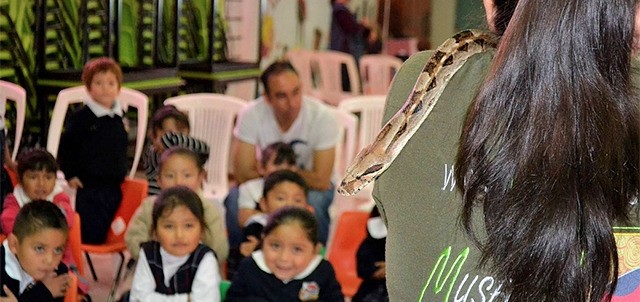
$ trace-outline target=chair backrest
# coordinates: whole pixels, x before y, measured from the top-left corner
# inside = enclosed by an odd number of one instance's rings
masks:
[[[73,259],[80,275],[84,274],[83,256],[81,248],[81,232],[80,217],[78,213],[74,212],[73,224],[69,230],[68,240],[67,243],[71,251]]]
[[[334,178],[338,183],[344,175],[347,167],[355,156],[357,139],[357,131],[358,117],[354,114],[344,111],[335,109],[336,119],[339,125],[339,131],[338,133],[339,139],[335,149]]]
[[[190,135],[207,143],[210,148],[209,159],[205,165],[207,176],[204,188],[205,197],[222,202],[228,192],[228,176],[229,158],[232,136],[232,131],[237,115],[248,102],[236,97],[212,93],[199,93],[178,96],[166,99],[164,104],[174,106],[188,115],[191,126]]]
[[[143,179],[126,178],[121,185],[121,189],[123,195],[121,203],[115,215],[112,223],[107,234],[105,245],[114,244],[122,244],[125,250],[124,237],[126,229],[132,216],[137,209],[148,194],[148,182]]]
[[[47,137],[47,150],[55,157],[57,157],[61,135],[68,109],[70,104],[81,103],[90,97],[85,86],[77,86],[61,90],[58,95],[56,101],[52,114]],[[149,101],[146,95],[136,90],[124,87],[122,87],[118,99],[121,103],[123,110],[127,110],[129,106],[136,108],[138,117],[137,122],[136,144],[133,163],[129,174],[129,178],[133,178],[137,169],[144,145],[144,140],[146,136],[148,117],[148,105]]]
[[[399,58],[393,56],[382,54],[370,54],[361,56],[359,62],[359,66],[364,95],[387,94],[390,85],[393,78],[403,63]]]
[[[352,297],[356,292],[362,280],[357,275],[357,269],[356,254],[360,245],[366,237],[366,227],[369,216],[369,212],[351,211],[345,211],[340,216],[334,234],[328,249],[328,260],[334,268],[336,273],[336,277],[342,288],[343,294],[348,297]]]
[[[384,114],[384,110],[386,99],[386,95],[371,95],[369,96],[360,96],[344,99],[338,106],[338,110],[353,113],[359,116],[358,133],[358,143],[356,149],[356,153],[368,145],[374,140],[382,126],[382,122]]]
[[[354,57],[349,54],[336,51],[327,50],[318,52],[315,55],[318,66],[320,76],[319,89],[320,95],[316,95],[327,103],[335,106],[344,98],[361,94],[361,87],[358,69]],[[344,91],[342,84],[342,65],[346,66],[350,87],[349,91]]]
[[[304,94],[314,95],[314,94],[317,89],[314,79],[314,75],[315,67],[317,67],[317,63],[315,61],[315,51],[311,50],[301,49],[297,49],[295,50],[289,50],[286,55],[287,58],[296,70],[299,76],[302,85],[302,89]]]
[[[6,101],[10,100],[15,102],[16,113],[15,130],[15,136],[11,158],[15,161],[18,153],[25,121],[26,109],[26,91],[21,86],[5,81],[0,80],[0,116],[5,116],[6,108]]]

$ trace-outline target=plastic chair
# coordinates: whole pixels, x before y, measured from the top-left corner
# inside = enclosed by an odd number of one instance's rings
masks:
[[[147,197],[148,189],[148,184],[146,180],[140,179],[133,179],[127,178],[122,184],[123,199],[117,211],[108,233],[105,243],[97,245],[87,244],[81,244],[81,248],[85,255],[94,280],[97,281],[97,278],[89,253],[104,254],[116,253],[120,255],[120,261],[110,292],[110,297],[114,297],[118,285],[120,280],[120,276],[124,265],[126,246],[124,238],[125,231],[132,216],[135,211],[140,205],[143,199]]]
[[[386,96],[382,95],[372,95],[368,96],[360,96],[344,99],[338,106],[338,110],[341,111],[355,114],[359,116],[358,131],[358,141],[356,145],[354,154],[347,160],[346,166],[348,166],[359,151],[363,149],[371,143],[376,137],[382,126]],[[372,200],[372,193],[375,182],[371,183],[353,197]]]
[[[363,91],[365,95],[373,95],[382,94],[386,95],[392,80],[395,75],[400,68],[403,62],[398,58],[393,56],[381,54],[370,54],[361,56],[359,63],[360,76],[362,81]]]
[[[226,295],[231,285],[231,281],[227,280],[221,280],[219,287],[221,300],[219,301],[224,301],[226,297]]]
[[[354,58],[352,55],[336,51],[327,51],[316,52],[316,59],[318,66],[320,76],[319,89],[319,93],[318,97],[328,104],[336,106],[340,101],[347,97],[356,96],[361,94],[361,87],[358,69]],[[342,85],[342,65],[346,66],[350,87],[350,91],[344,91]]]
[[[71,251],[73,259],[76,264],[79,275],[84,275],[84,267],[82,251],[81,246],[81,235],[80,218],[79,214],[74,212],[73,226],[69,230],[68,241],[67,243]]]
[[[366,227],[369,216],[369,212],[351,211],[346,211],[341,214],[339,219],[332,239],[328,248],[328,260],[333,266],[335,270],[337,280],[341,285],[343,294],[347,297],[352,297],[357,291],[362,281],[357,274],[356,254],[359,247],[366,237]]]
[[[336,119],[340,125],[338,134],[339,138],[338,142],[335,148],[334,179],[339,182],[346,172],[346,168],[353,159],[355,155],[356,147],[358,117],[354,114],[344,111],[335,109],[335,113],[337,118]]]
[[[207,176],[204,186],[204,196],[209,200],[216,200],[221,204],[228,193],[229,185],[228,178],[229,158],[233,127],[237,115],[248,102],[235,97],[212,93],[198,93],[178,96],[169,98],[164,101],[164,105],[173,105],[188,115],[191,126],[190,135],[206,142],[210,148],[209,159],[205,165]]]
[[[287,52],[286,56],[289,61],[295,68],[299,76],[302,85],[302,89],[304,94],[313,95],[317,95],[318,89],[315,84],[314,78],[315,70],[317,66],[317,62],[315,60],[316,52],[311,50],[299,49],[291,50]]]
[[[68,109],[70,104],[80,103],[89,98],[89,94],[84,86],[77,86],[61,90],[58,95],[56,101],[52,114],[47,137],[47,150],[55,157],[57,157],[61,135]],[[124,87],[122,87],[118,98],[125,112],[129,106],[133,107],[137,109],[137,123],[136,144],[133,163],[129,175],[130,178],[134,178],[144,146],[144,140],[146,136],[148,117],[148,105],[149,101],[147,96],[139,91]]]
[[[24,126],[26,111],[26,91],[19,85],[9,82],[0,80],[0,116],[5,116],[6,108],[6,101],[10,100],[15,102],[16,113],[15,136],[11,159],[15,161],[18,153],[22,135]]]
[[[74,273],[70,272],[69,275],[71,278],[69,282],[69,286],[64,297],[64,302],[78,302],[78,278]]]

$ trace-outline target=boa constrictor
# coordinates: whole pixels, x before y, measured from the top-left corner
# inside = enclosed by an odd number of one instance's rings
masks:
[[[465,30],[446,40],[433,54],[428,60],[418,78],[411,93],[402,107],[382,128],[373,142],[359,152],[354,162],[347,168],[346,175],[343,179],[338,189],[338,193],[345,195],[353,195],[380,176],[387,169],[402,150],[408,141],[420,127],[436,104],[448,82],[456,71],[473,55],[496,46],[496,37],[488,33],[474,30]]]

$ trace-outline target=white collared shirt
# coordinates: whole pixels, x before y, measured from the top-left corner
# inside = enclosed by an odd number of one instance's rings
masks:
[[[9,247],[8,241],[6,238],[2,243],[5,250],[5,270],[9,277],[15,280],[19,281],[19,294],[22,294],[29,285],[35,283],[34,278],[24,271],[21,266],[17,258],[11,251]]]
[[[293,280],[298,280],[303,279],[310,275],[318,266],[322,260],[322,256],[316,255],[313,260],[311,260],[308,266],[301,272],[297,275],[292,278],[294,279],[286,280],[280,280],[285,284]],[[257,250],[252,253],[251,256],[261,270],[269,274],[272,274],[272,271],[267,267],[262,250]]]
[[[118,100],[115,100],[111,109],[108,109],[94,101],[93,99],[89,98],[85,100],[86,106],[99,118],[107,115],[111,117],[117,115],[123,117],[124,113],[120,103]]]

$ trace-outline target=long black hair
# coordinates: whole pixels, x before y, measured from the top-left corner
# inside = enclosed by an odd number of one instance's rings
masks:
[[[638,195],[639,125],[638,99],[630,78],[635,5],[635,0],[520,0],[502,38],[487,78],[469,111],[463,130],[456,166],[457,184],[465,199],[460,221],[481,249],[482,260],[496,277],[503,280],[511,301],[608,301],[616,284],[618,265],[616,246],[612,228],[615,223],[626,223],[633,199]],[[484,222],[483,236],[473,226],[474,211],[482,210]]]

